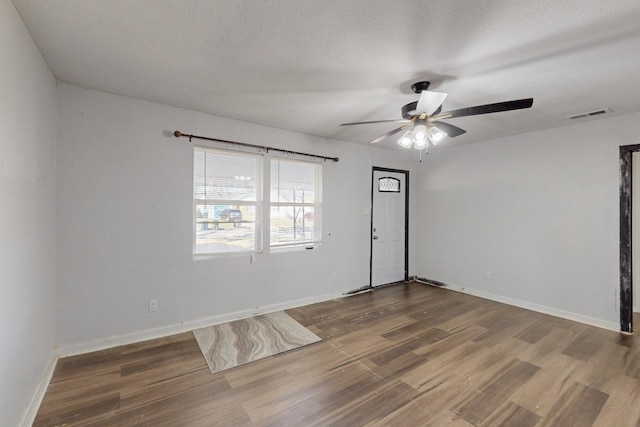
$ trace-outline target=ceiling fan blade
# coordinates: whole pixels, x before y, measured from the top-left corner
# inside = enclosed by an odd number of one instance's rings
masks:
[[[389,122],[400,123],[406,123],[410,122],[410,120],[404,119],[396,119],[392,120],[384,120],[372,121],[360,122],[344,123],[339,125],[342,126],[357,125],[364,124],[387,123]]]
[[[402,126],[398,128],[397,128],[382,135],[378,137],[371,141],[369,142],[372,144],[379,142],[394,134],[399,132],[404,129],[408,127],[409,126]]]
[[[522,99],[496,103],[464,108],[456,110],[449,111],[432,118],[437,119],[451,118],[469,116],[485,114],[506,111],[530,108],[533,103],[533,98],[528,98],[526,99]]]
[[[433,123],[433,125],[447,134],[447,136],[452,138],[460,135],[466,133],[466,131],[465,130],[453,125],[440,121],[438,121]]]
[[[426,113],[427,116],[429,116],[435,112],[442,104],[446,98],[448,94],[443,92],[438,92],[422,90],[418,103],[416,107],[416,115],[420,115],[422,113]]]

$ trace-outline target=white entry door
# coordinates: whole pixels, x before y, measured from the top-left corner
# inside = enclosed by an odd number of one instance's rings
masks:
[[[404,280],[406,276],[407,217],[406,213],[407,203],[407,187],[406,183],[408,172],[402,171],[393,171],[373,168],[372,207],[371,250],[371,286],[379,286]]]

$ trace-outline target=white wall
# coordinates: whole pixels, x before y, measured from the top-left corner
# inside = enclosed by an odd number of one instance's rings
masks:
[[[0,0],[0,107],[0,344],[0,424],[10,426],[19,425],[27,409],[36,405],[31,400],[54,360],[56,291],[55,284],[55,156],[56,118],[55,81],[29,36],[12,4],[7,0]]]
[[[480,143],[432,151],[428,166],[417,170],[417,215],[425,219],[414,229],[417,233],[417,259],[413,267],[419,276],[440,280],[468,292],[492,297],[615,329],[619,327],[618,297],[619,277],[619,146],[639,143],[640,113],[600,120]],[[486,271],[491,273],[491,280],[483,278]]]
[[[260,308],[330,296],[369,284],[369,243],[370,215],[363,215],[363,208],[370,207],[371,166],[407,168],[407,153],[328,140],[144,101],[112,95],[67,84],[59,84],[58,207],[58,267],[59,299],[57,342],[62,346],[83,343],[236,313],[246,313]],[[169,136],[175,130],[196,134],[340,157],[340,162],[324,162],[323,211],[323,245],[311,251],[256,255],[256,263],[250,265],[248,256],[194,261],[192,255],[192,146],[187,139]],[[147,301],[152,298],[158,298],[159,312],[149,313]],[[331,272],[336,272],[336,280],[331,280]]]
[[[333,141],[59,83],[58,204],[58,320],[57,343],[73,352],[88,348],[74,345],[112,339],[108,344],[171,332],[174,325],[195,325],[272,308],[325,298],[369,284],[369,216],[361,212],[370,206],[370,178],[372,165],[411,170],[411,274],[443,281],[457,289],[615,329],[618,324],[618,145],[635,143],[640,115],[621,116],[470,145],[433,149],[421,165],[417,163],[417,154]],[[256,263],[250,265],[248,256],[220,259],[193,261],[191,253],[192,200],[192,144],[169,135],[175,130],[340,157],[340,163],[325,162],[323,245],[312,251],[257,255]],[[148,299],[158,298],[160,311],[148,314]],[[483,279],[488,270],[492,279]]]

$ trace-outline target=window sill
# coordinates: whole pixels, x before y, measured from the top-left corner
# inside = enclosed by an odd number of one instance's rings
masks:
[[[243,251],[241,252],[218,253],[212,254],[193,254],[193,261],[199,261],[219,259],[224,259],[238,257],[244,257],[249,256],[250,258],[252,254],[262,254],[262,251]]]
[[[270,247],[270,253],[284,253],[288,252],[307,251],[311,251],[320,247],[322,242],[314,242],[314,243],[295,245],[282,246]]]

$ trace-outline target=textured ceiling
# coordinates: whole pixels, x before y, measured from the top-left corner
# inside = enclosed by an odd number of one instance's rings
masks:
[[[394,128],[393,124],[339,127],[344,122],[400,118],[400,106],[419,98],[409,90],[414,81],[431,80],[431,89],[450,93],[443,110],[529,97],[536,99],[531,109],[449,120],[469,132],[450,142],[465,143],[575,123],[564,116],[609,107],[613,116],[640,111],[640,1],[566,0],[457,1],[307,0],[271,1],[249,0],[134,0],[13,0],[18,12],[57,79],[106,91],[339,140],[364,143]],[[397,137],[379,143],[383,146],[394,147]]]

